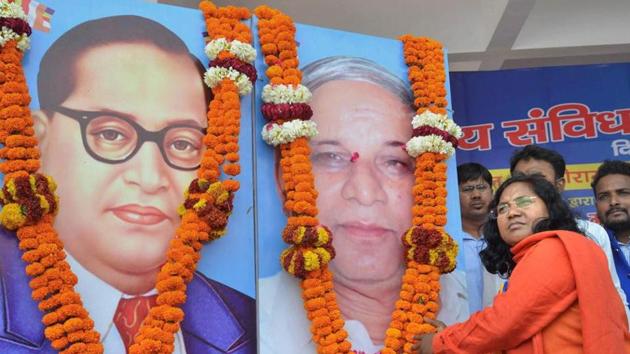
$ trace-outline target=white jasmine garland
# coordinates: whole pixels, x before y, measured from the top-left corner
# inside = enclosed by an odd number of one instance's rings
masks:
[[[274,146],[291,142],[301,137],[312,138],[318,134],[316,123],[310,120],[306,121],[296,119],[291,121],[286,122],[281,125],[271,122],[266,124],[263,128],[261,133],[264,141],[268,144]]]
[[[280,84],[274,85],[266,84],[263,89],[262,96],[263,102],[268,103],[280,104],[285,103],[307,103],[310,99],[312,95],[309,89],[302,85],[297,85],[297,86]]]
[[[204,82],[211,88],[213,88],[221,82],[224,78],[228,78],[234,81],[238,88],[240,96],[248,94],[252,88],[252,84],[250,81],[248,76],[232,68],[214,67],[210,67],[206,72],[204,76]]]
[[[5,18],[18,18],[27,21],[27,17],[22,8],[21,4],[16,3],[12,3],[5,0],[1,0],[0,3],[0,17]]]
[[[221,51],[228,51],[235,55],[239,59],[247,63],[253,63],[256,57],[256,50],[250,44],[241,42],[237,40],[229,41],[224,38],[219,38],[211,41],[206,45],[205,50],[206,55],[208,56],[210,60],[214,60],[218,55]]]
[[[20,35],[11,29],[3,26],[0,30],[0,47],[5,45],[8,42],[12,40],[17,40],[17,48],[22,51],[27,50],[30,46],[30,38],[25,34]]]
[[[454,154],[455,150],[451,143],[447,142],[441,137],[437,135],[428,135],[426,136],[420,136],[414,137],[408,141],[406,145],[406,149],[410,156],[414,158],[425,152],[429,152],[445,154],[448,158]]]
[[[422,113],[422,114],[414,116],[412,120],[412,125],[414,129],[424,125],[429,126],[443,130],[458,139],[463,135],[461,128],[455,123],[447,115],[443,114],[437,114],[427,110]]]

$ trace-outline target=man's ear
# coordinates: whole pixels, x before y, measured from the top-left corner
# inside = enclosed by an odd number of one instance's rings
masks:
[[[50,116],[47,112],[40,110],[36,110],[32,112],[32,116],[34,123],[34,128],[35,134],[38,140],[39,146],[40,151],[44,151],[47,147],[48,140],[48,136],[47,132],[49,131],[50,123]]]
[[[563,177],[556,180],[556,187],[559,192],[562,193],[564,192],[565,186],[566,181],[564,177]]]

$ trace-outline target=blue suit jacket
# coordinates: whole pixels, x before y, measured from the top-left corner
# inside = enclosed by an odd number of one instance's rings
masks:
[[[253,299],[231,288],[207,278],[198,272],[189,285],[187,291],[187,301],[183,308],[186,315],[181,327],[187,354],[217,354],[221,353],[240,354],[256,354],[256,307]],[[31,290],[28,284],[30,279],[25,273],[25,264],[21,259],[22,252],[18,249],[16,235],[0,228],[0,354],[42,354],[57,353],[43,334],[44,327],[41,322],[42,312],[38,309],[37,304],[31,297]]]
[[[630,307],[630,266],[627,261],[612,230],[606,229],[610,239],[613,254],[613,258],[619,279],[620,284],[622,288],[626,295],[629,304],[628,307]]]

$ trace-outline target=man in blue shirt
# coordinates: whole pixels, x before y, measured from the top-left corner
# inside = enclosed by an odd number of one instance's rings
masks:
[[[630,177],[630,163],[618,160],[607,160],[602,163],[595,174],[592,185],[595,196],[598,216],[608,233],[613,251],[613,258],[621,286],[627,297],[630,296]]]
[[[469,309],[471,314],[478,311],[491,304],[501,285],[502,281],[498,276],[488,273],[482,265],[479,253],[485,246],[482,233],[482,228],[487,219],[489,212],[489,205],[492,199],[492,177],[488,169],[477,163],[465,163],[457,167],[458,179],[463,235],[463,246],[464,262],[469,300]]]

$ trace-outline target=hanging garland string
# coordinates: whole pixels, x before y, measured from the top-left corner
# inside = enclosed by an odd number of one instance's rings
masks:
[[[26,274],[31,277],[32,298],[37,301],[39,309],[44,313],[42,321],[45,326],[44,334],[50,341],[53,348],[63,353],[103,353],[99,335],[94,329],[94,324],[74,287],[78,281],[67,262],[62,243],[53,227],[54,217],[58,209],[58,199],[55,193],[56,186],[51,177],[36,173],[40,166],[40,154],[29,107],[30,99],[22,65],[24,51],[28,49],[31,30],[20,4],[4,0],[0,2],[0,62],[0,143],[3,147],[0,151],[0,170],[4,175],[4,185],[0,194],[0,201],[3,206],[0,216],[0,221],[5,228],[16,231],[19,247],[23,252],[22,258],[26,263]]]
[[[256,8],[261,49],[268,67],[265,71],[270,83],[264,87],[262,113],[268,121],[262,132],[263,139],[269,144],[280,149],[280,170],[286,198],[284,207],[290,214],[281,238],[290,245],[281,255],[280,260],[284,270],[301,279],[302,294],[307,317],[311,322],[312,337],[319,353],[347,353],[352,351],[333,289],[333,276],[327,265],[334,256],[331,233],[326,227],[319,224],[316,204],[317,194],[312,173],[308,140],[317,134],[315,123],[310,121],[313,112],[307,104],[312,94],[302,85],[295,37],[295,26],[291,18],[277,10],[263,6]],[[438,42],[429,39],[404,36],[405,59],[409,67],[409,78],[414,91],[417,114],[412,120],[414,135],[405,148],[416,161],[412,226],[402,237],[407,259],[399,299],[396,303],[386,335],[382,353],[410,353],[414,335],[434,331],[433,327],[423,322],[423,317],[435,318],[438,309],[439,275],[454,270],[457,245],[443,229],[446,222],[446,160],[453,152],[462,131],[446,115],[445,80],[442,47]]]
[[[250,12],[245,8],[229,7],[219,8],[209,1],[203,1],[198,5],[203,14],[210,39],[205,51],[211,61],[204,78],[205,83],[212,89],[213,97],[208,108],[208,124],[207,133],[203,140],[206,149],[196,179],[191,182],[185,194],[185,201],[180,210],[182,222],[167,252],[167,260],[158,274],[156,288],[158,292],[157,305],[149,311],[130,349],[130,354],[159,353],[171,353],[174,349],[174,336],[179,330],[184,313],[181,307],[186,302],[186,286],[192,279],[203,244],[223,236],[232,210],[234,193],[239,189],[239,181],[232,179],[220,180],[220,166],[226,175],[235,176],[240,173],[238,140],[240,129],[240,95],[247,95],[256,79],[256,72],[251,63],[257,55],[251,44],[251,31],[241,21],[250,18]]]
[[[75,289],[77,278],[66,261],[62,243],[53,227],[54,217],[58,209],[58,198],[55,194],[56,185],[50,176],[39,175],[40,157],[29,107],[30,100],[22,66],[23,51],[28,47],[28,37],[31,32],[20,4],[4,0],[0,0],[0,93],[0,143],[3,147],[0,151],[0,172],[5,173],[4,186],[0,192],[0,201],[3,207],[0,213],[0,221],[5,228],[16,231],[23,260],[27,263],[26,272],[31,278],[32,296],[43,313],[44,333],[54,349],[64,354],[104,353],[99,335],[94,329],[94,324]],[[203,141],[206,148],[196,178],[190,184],[185,194],[185,201],[180,210],[182,221],[168,247],[165,264],[161,268],[156,280],[157,304],[151,308],[130,348],[130,354],[172,353],[174,349],[174,338],[184,317],[181,307],[186,299],[186,287],[193,277],[203,244],[224,235],[234,196],[240,185],[236,179],[220,180],[220,167],[227,176],[237,176],[240,172],[238,139],[240,128],[240,95],[248,94],[257,75],[251,64],[257,55],[251,44],[251,31],[240,21],[250,17],[249,10],[241,8],[218,8],[206,0],[200,4],[212,40],[205,49],[212,62],[204,80],[212,89],[214,97],[208,107],[208,129]]]

